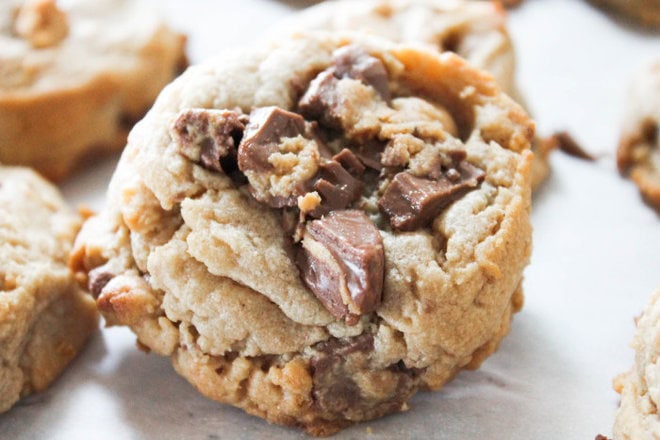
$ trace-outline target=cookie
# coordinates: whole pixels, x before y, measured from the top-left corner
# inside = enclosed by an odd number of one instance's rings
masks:
[[[660,370],[660,365],[658,357],[660,353],[660,290],[656,290],[637,322],[637,329],[631,345],[636,352],[634,364],[632,369],[615,380],[615,387],[621,395],[621,402],[617,413],[613,430],[614,440],[652,440],[660,437],[660,417],[657,411],[660,400],[658,371]]]
[[[70,259],[81,280],[84,276],[108,323],[130,326],[144,348],[171,358],[176,370],[210,398],[233,405],[275,423],[301,427],[313,435],[327,435],[353,423],[406,409],[406,401],[419,389],[438,389],[464,368],[477,368],[508,332],[512,316],[522,305],[521,279],[530,254],[530,143],[534,127],[520,106],[502,93],[490,76],[474,68],[457,56],[358,35],[320,34],[301,35],[192,67],[163,92],[150,112],[134,129],[110,184],[106,209],[85,223]]]
[[[436,50],[455,52],[475,66],[492,74],[504,91],[520,103],[525,104],[515,82],[515,54],[511,40],[506,28],[506,14],[498,2],[455,0],[365,0],[358,2],[350,0],[323,2],[298,14],[278,27],[276,34],[300,31],[327,30],[357,30],[397,41],[415,44],[425,44]],[[549,143],[537,139],[531,144],[535,157],[532,174],[533,188],[537,188],[546,179],[550,172],[548,156],[552,150]]]
[[[623,129],[617,152],[617,163],[620,173],[632,179],[639,188],[641,195],[648,204],[660,211],[660,75],[660,59],[639,72],[632,80],[627,99],[627,106]]]
[[[651,27],[660,27],[660,0],[591,0],[595,4],[605,8],[615,13],[620,14],[641,24]]]
[[[164,25],[149,5],[141,1],[125,0],[76,0],[58,3],[54,0],[3,0],[0,4],[0,162],[33,167],[51,179],[62,179],[84,158],[100,153],[120,150],[125,144],[128,131],[134,122],[142,117],[160,91],[185,65],[185,38]]]
[[[8,410],[19,398],[44,389],[56,378],[81,349],[98,324],[98,315],[95,304],[84,291],[80,289],[67,265],[68,256],[81,222],[80,217],[69,210],[55,188],[33,172],[25,168],[0,166],[0,406],[0,412]]]

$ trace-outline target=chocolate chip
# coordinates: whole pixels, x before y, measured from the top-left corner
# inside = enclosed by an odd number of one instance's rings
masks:
[[[384,273],[384,253],[382,239],[376,227],[363,212],[356,210],[340,210],[331,212],[321,219],[312,221],[307,224],[302,244],[302,248],[298,255],[298,264],[303,281],[333,315],[338,319],[346,318],[348,324],[355,323],[361,315],[374,311],[380,303],[382,292]]]
[[[337,49],[333,54],[335,64],[334,75],[338,78],[343,78],[348,77],[354,79],[359,80],[365,84],[374,87],[385,101],[390,101],[389,84],[389,78],[387,70],[383,62],[379,59],[368,54],[362,47],[351,45]]]
[[[88,285],[88,289],[93,297],[96,298],[100,295],[103,289],[107,284],[115,275],[111,273],[93,270],[89,274]]]
[[[451,172],[447,171],[437,179],[424,178],[415,176],[408,172],[401,172],[396,174],[378,203],[380,211],[389,218],[392,229],[399,231],[412,231],[424,226],[435,218],[450,204],[478,186],[485,176],[484,171],[462,160]]]
[[[246,116],[236,111],[230,110],[196,109],[188,109],[180,113],[171,128],[171,133],[182,154],[195,162],[199,163],[207,169],[220,172],[230,173],[235,166],[236,154],[236,149],[241,139],[247,121]]]
[[[305,123],[303,118],[298,114],[287,111],[277,107],[262,107],[252,111],[249,118],[249,123],[246,127],[244,137],[238,148],[238,165],[240,170],[244,172],[248,170],[255,171],[268,171],[274,167],[268,161],[270,155],[279,151],[278,145],[281,139],[286,137],[293,138],[305,132]]]

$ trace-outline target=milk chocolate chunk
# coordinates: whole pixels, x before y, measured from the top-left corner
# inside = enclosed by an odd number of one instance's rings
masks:
[[[237,147],[242,137],[247,117],[239,112],[231,110],[197,109],[190,109],[180,112],[171,129],[171,134],[178,146],[180,153],[210,170],[219,172],[224,171],[221,163],[223,158],[229,158],[235,160],[237,153]]]
[[[365,84],[374,87],[385,101],[390,101],[389,85],[389,78],[387,70],[383,62],[379,59],[368,54],[365,50],[358,46],[350,45],[336,50],[333,55],[335,64],[334,75],[338,78],[343,78],[347,77],[358,80]]]
[[[423,227],[437,217],[450,204],[478,186],[483,181],[485,174],[482,170],[462,160],[455,168],[451,168],[437,179],[424,178],[415,176],[408,172],[400,172],[395,176],[378,203],[380,211],[389,218],[392,229],[398,231],[412,231]]]
[[[339,81],[329,69],[322,72],[313,79],[305,93],[298,104],[298,110],[306,119],[317,120],[326,127],[336,130],[342,130],[342,116],[344,108],[343,100],[337,90],[337,84]]]
[[[345,101],[351,97],[342,96],[338,90],[338,84],[342,79],[347,78],[358,80],[364,84],[373,87],[384,100],[389,102],[390,98],[388,73],[382,61],[368,54],[362,49],[356,46],[348,46],[337,50],[334,54],[335,65],[318,74],[311,82],[307,90],[298,103],[298,109],[305,118],[320,121],[324,126],[336,130],[343,130],[342,122],[345,109]]]
[[[298,255],[298,265],[304,282],[323,304],[332,315],[339,319],[345,318],[348,324],[356,323],[361,315],[374,311],[380,305],[384,275],[384,252],[382,239],[377,228],[361,210],[339,210],[331,212],[321,219],[309,222],[306,227],[301,249]]]
[[[244,136],[238,148],[238,165],[240,170],[244,172],[248,170],[259,171],[270,171],[273,167],[268,160],[271,155],[279,151],[278,144],[282,138],[293,138],[305,132],[305,121],[300,115],[282,109],[278,107],[263,107],[253,110],[250,115],[249,123],[246,127]]]
[[[401,410],[402,406],[416,390],[419,385],[419,377],[422,371],[417,369],[406,368],[402,361],[381,369],[370,366],[370,354],[374,349],[374,337],[369,334],[362,334],[353,338],[341,339],[333,339],[318,344],[315,348],[316,353],[312,359],[314,404],[324,413],[341,415],[350,420],[365,414],[374,417],[391,412]],[[359,381],[355,381],[356,371],[368,375],[368,379],[376,381],[386,378],[397,384],[382,395],[374,396],[367,392],[363,392]]]
[[[349,150],[344,150],[330,160],[323,162],[319,167],[319,177],[313,185],[314,190],[318,192],[322,199],[321,205],[310,214],[314,217],[318,218],[333,210],[338,210],[346,208],[354,201],[360,198],[363,192],[364,186],[363,182],[357,178],[365,168],[360,169],[356,163],[357,159]],[[338,160],[342,160],[346,163],[348,168],[359,174],[353,174],[346,169]]]

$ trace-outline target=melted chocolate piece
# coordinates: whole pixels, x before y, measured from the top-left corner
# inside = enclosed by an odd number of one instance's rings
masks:
[[[333,315],[338,319],[347,318],[347,323],[351,324],[356,322],[359,316],[374,311],[381,302],[384,274],[384,252],[382,239],[378,230],[368,217],[361,211],[354,210],[333,211],[323,218],[309,222],[306,227],[302,249],[298,255],[298,264],[303,281]]]
[[[248,170],[257,171],[268,171],[274,167],[267,161],[271,154],[279,152],[278,144],[283,137],[295,137],[305,132],[305,123],[303,118],[298,114],[287,111],[277,107],[264,107],[253,110],[250,115],[249,123],[246,127],[243,139],[238,148],[238,167],[243,172]]]
[[[460,161],[456,167],[445,171],[436,179],[417,177],[408,172],[400,172],[395,176],[378,203],[380,211],[389,218],[392,229],[398,231],[412,231],[424,226],[434,219],[450,204],[478,186],[485,176],[484,171],[464,161]]]
[[[375,369],[370,365],[369,356],[374,348],[374,337],[368,333],[346,339],[333,339],[320,343],[315,347],[316,352],[311,361],[312,371],[314,404],[324,413],[340,415],[349,419],[366,419],[401,410],[403,405],[412,395],[419,385],[419,377],[422,370],[406,368],[402,361],[381,369]],[[382,380],[384,376],[396,383],[389,395],[374,397],[362,393],[360,386],[353,380],[357,376],[363,377],[373,375],[373,380]]]
[[[358,80],[367,85],[374,87],[384,100],[389,102],[390,98],[389,87],[389,78],[387,70],[383,62],[379,59],[370,55],[362,48],[358,46],[352,45],[337,49],[333,54],[335,64],[334,75],[338,78],[343,78],[347,77]]]
[[[192,160],[201,164],[204,168],[215,171],[229,173],[235,168],[236,154],[236,149],[245,129],[246,116],[236,111],[227,110],[190,109],[180,112],[172,127],[171,134],[180,149],[180,153]]]

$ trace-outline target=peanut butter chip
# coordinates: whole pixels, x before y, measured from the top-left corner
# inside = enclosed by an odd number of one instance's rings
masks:
[[[55,0],[26,0],[20,9],[15,22],[15,30],[16,34],[25,39],[35,48],[44,48],[53,46],[57,44],[67,36],[69,31],[68,20],[65,12],[58,8]]]
[[[354,324],[360,316],[376,310],[381,300],[384,275],[384,252],[382,239],[379,232],[371,221],[361,210],[337,210],[320,219],[311,221],[307,224],[302,244],[303,246],[298,255],[298,265],[305,283],[332,314],[338,319],[346,318],[347,324]]]

